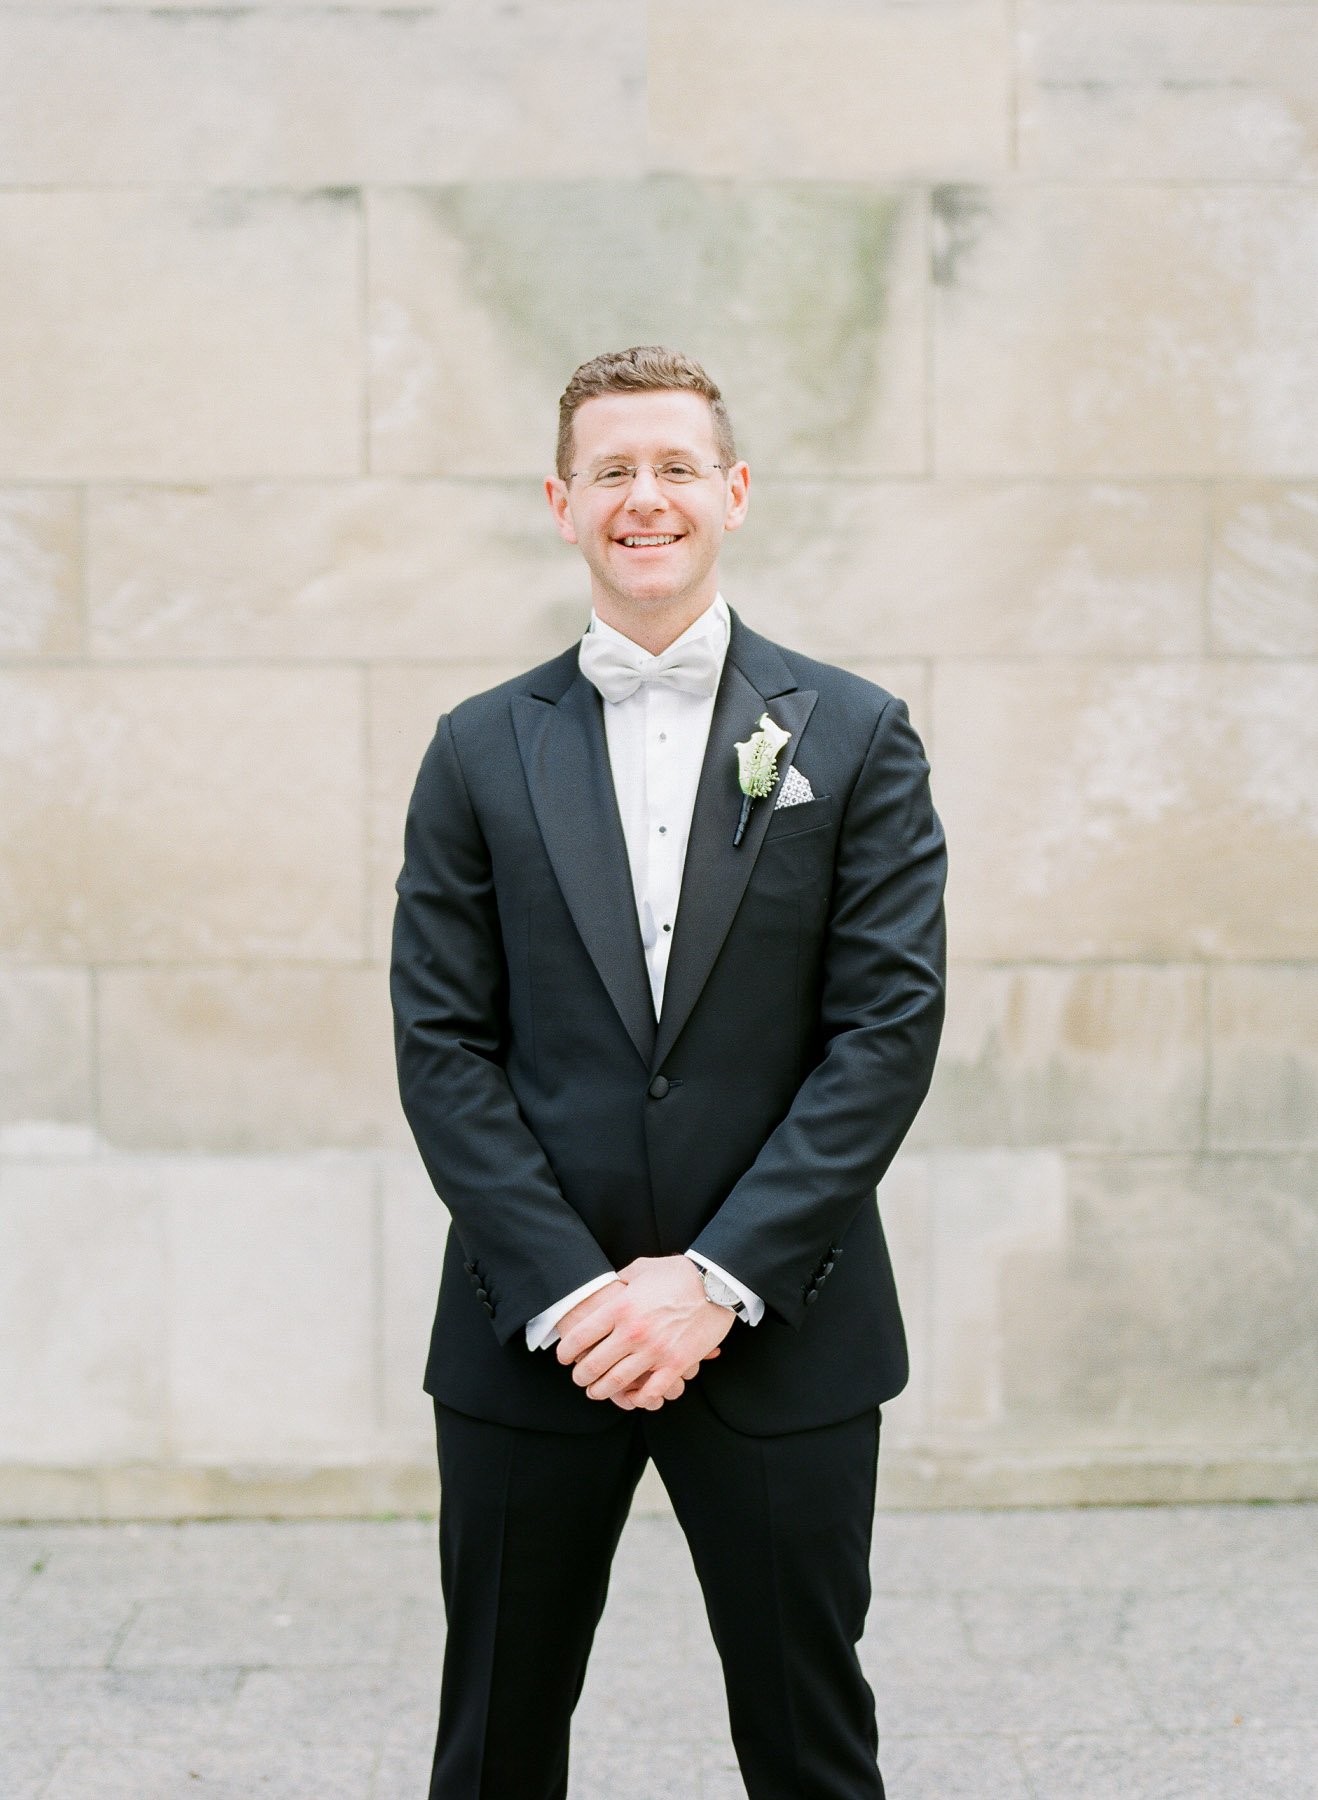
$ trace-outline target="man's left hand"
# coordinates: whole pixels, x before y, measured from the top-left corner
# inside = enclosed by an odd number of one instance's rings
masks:
[[[710,1304],[695,1264],[683,1254],[659,1258],[638,1258],[617,1272],[627,1289],[612,1309],[609,1329],[601,1336],[586,1321],[563,1332],[556,1351],[560,1362],[574,1364],[573,1380],[594,1399],[611,1400],[625,1408],[655,1409],[690,1370],[715,1351],[737,1318],[732,1309]]]

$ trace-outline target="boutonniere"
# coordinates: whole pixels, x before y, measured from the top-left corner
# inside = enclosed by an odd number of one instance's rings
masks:
[[[738,764],[739,786],[744,797],[733,846],[739,846],[746,828],[754,801],[769,796],[777,779],[777,756],[792,734],[775,723],[766,711],[760,717],[757,730],[746,742],[736,742]]]

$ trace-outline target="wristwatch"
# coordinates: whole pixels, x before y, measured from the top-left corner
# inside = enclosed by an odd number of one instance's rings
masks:
[[[734,1289],[717,1275],[697,1264],[707,1300],[713,1304],[731,1309],[740,1317],[745,1318],[747,1311],[745,1304]]]

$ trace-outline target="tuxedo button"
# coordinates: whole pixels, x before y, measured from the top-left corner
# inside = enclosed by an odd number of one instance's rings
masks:
[[[814,1303],[818,1297],[818,1289],[812,1286],[804,1295],[804,1304],[808,1305]]]
[[[488,1315],[493,1316],[495,1309],[488,1299],[483,1299],[482,1303]]]
[[[648,1091],[650,1096],[655,1099],[663,1099],[670,1091],[670,1082],[662,1075],[656,1075],[649,1085]]]

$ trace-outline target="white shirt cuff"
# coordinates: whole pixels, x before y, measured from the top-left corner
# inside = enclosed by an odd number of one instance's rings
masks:
[[[607,1272],[586,1283],[531,1319],[525,1326],[526,1346],[532,1351],[550,1347],[558,1341],[557,1322],[581,1300],[619,1278],[614,1272]]]
[[[764,1316],[765,1304],[760,1297],[724,1269],[704,1256],[688,1250],[685,1254],[697,1265],[727,1284],[736,1294],[746,1307],[745,1324],[756,1326]]]

